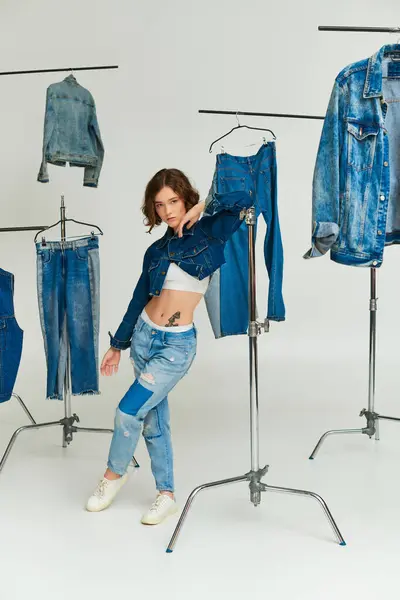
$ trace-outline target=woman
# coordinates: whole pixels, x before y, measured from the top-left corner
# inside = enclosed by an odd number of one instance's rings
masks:
[[[213,214],[198,221],[205,204],[199,201],[199,195],[182,172],[176,169],[163,169],[156,174],[147,185],[142,209],[149,231],[163,222],[169,226],[163,237],[151,245],[145,253],[142,272],[125,315],[115,335],[110,335],[110,347],[102,360],[101,373],[107,377],[117,372],[122,350],[130,347],[135,374],[135,380],[121,401],[116,411],[114,430],[105,474],[87,504],[87,510],[97,512],[109,506],[127,479],[127,469],[135,450],[142,428],[158,493],[156,500],[142,519],[143,524],[157,524],[177,510],[174,494],[173,464],[167,395],[188,371],[195,357],[197,331],[193,322],[193,312],[207,289],[211,274],[224,263],[224,244],[241,224],[241,211],[251,206],[251,196],[242,191],[214,196],[206,210]]]

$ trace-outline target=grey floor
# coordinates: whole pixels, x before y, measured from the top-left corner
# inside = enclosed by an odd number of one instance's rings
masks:
[[[155,496],[145,445],[141,442],[136,455],[142,467],[134,472],[113,506],[99,515],[84,512],[85,501],[101,474],[110,438],[106,435],[78,434],[68,449],[62,450],[60,430],[31,432],[20,438],[0,477],[0,550],[1,586],[6,600],[18,600],[27,597],[44,600],[107,599],[114,596],[177,599],[238,598],[259,592],[264,598],[306,600],[395,597],[397,585],[400,486],[398,473],[400,430],[396,424],[382,423],[380,443],[361,436],[328,439],[314,463],[307,459],[320,433],[328,428],[362,426],[357,412],[364,406],[365,366],[361,363],[328,365],[278,359],[260,367],[261,464],[270,463],[266,483],[311,490],[322,494],[348,543],[340,548],[318,504],[312,500],[276,494],[263,495],[262,505],[255,509],[250,503],[246,484],[237,484],[198,495],[173,555],[164,552],[178,518],[174,517],[154,529],[140,525],[140,516]],[[186,496],[196,484],[245,473],[249,468],[247,363],[229,358],[217,371],[199,358],[190,377],[184,379],[171,397],[178,500],[182,506]],[[74,408],[79,410],[82,425],[111,426],[116,381],[106,380],[102,397],[94,401],[74,400]],[[15,401],[1,407],[0,439],[3,447],[13,430],[27,420]],[[391,381],[384,377],[379,388],[382,412],[395,415],[396,401],[390,398]],[[32,400],[39,420],[52,420],[62,407]],[[204,370],[212,370],[212,376],[204,378]],[[120,379],[126,379],[127,366]]]

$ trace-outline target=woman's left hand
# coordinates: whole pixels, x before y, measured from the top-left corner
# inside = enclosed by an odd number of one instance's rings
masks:
[[[186,228],[190,228],[196,223],[204,209],[204,201],[199,203],[194,206],[188,211],[186,213],[180,222],[177,231],[179,237],[183,237],[183,228],[185,224],[188,224]]]

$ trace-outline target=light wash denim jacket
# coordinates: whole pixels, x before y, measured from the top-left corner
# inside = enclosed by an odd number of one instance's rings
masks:
[[[215,194],[211,208],[213,212],[212,216],[205,215],[188,230],[185,225],[183,232],[183,237],[179,238],[174,232],[172,228],[168,228],[164,236],[149,247],[145,253],[142,272],[125,315],[114,336],[109,333],[111,346],[123,350],[129,348],[135,324],[140,314],[152,296],[159,296],[161,292],[168,268],[171,261],[175,263],[188,274],[201,280],[210,275],[225,263],[224,250],[225,243],[241,225],[241,211],[252,206],[252,198],[247,192],[238,191],[225,194]]]
[[[68,161],[71,166],[84,167],[84,186],[97,187],[104,156],[104,149],[97,119],[94,99],[90,92],[79,84],[72,74],[61,82],[50,85],[47,90],[42,160],[38,177],[38,182],[47,183],[49,179],[47,163],[64,167]]]
[[[383,261],[384,246],[400,242],[400,63],[393,60],[396,52],[399,58],[400,45],[387,45],[371,57],[346,67],[336,78],[325,119],[318,152],[313,180],[312,247],[303,258],[320,257],[330,249],[332,261],[346,265],[370,267],[379,267]]]

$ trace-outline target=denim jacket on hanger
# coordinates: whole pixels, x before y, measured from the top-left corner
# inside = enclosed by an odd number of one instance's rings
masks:
[[[104,149],[97,119],[94,99],[90,92],[79,84],[72,74],[61,82],[50,85],[47,90],[42,157],[42,161],[37,180],[46,184],[49,180],[47,163],[64,167],[68,161],[71,166],[84,167],[84,175],[83,186],[97,187],[104,156]]]
[[[382,264],[385,245],[400,243],[400,62],[393,59],[400,56],[400,45],[386,45],[371,57],[346,67],[336,78],[324,123],[315,167],[313,186],[312,247],[303,258],[319,257],[330,250],[332,260],[338,263],[355,266],[378,267]]]
[[[215,194],[214,201],[213,212],[212,216],[204,216],[189,229],[185,226],[183,230],[183,237],[179,238],[174,232],[172,228],[168,228],[164,236],[149,247],[144,256],[142,273],[137,284],[131,301],[120,325],[114,336],[110,335],[110,345],[120,350],[129,348],[135,324],[140,314],[152,296],[159,296],[161,292],[170,262],[174,262],[187,273],[201,280],[210,275],[225,263],[224,246],[229,237],[238,229],[242,221],[240,213],[252,205],[252,197],[246,192],[239,191],[225,194]]]

